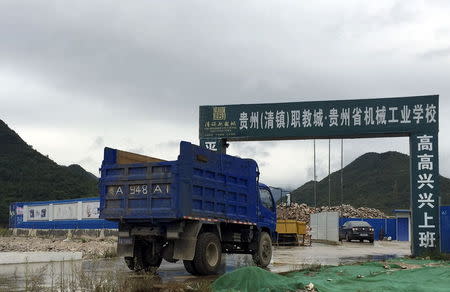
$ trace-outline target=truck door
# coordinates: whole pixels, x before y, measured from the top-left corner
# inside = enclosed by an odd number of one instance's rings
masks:
[[[267,227],[271,230],[275,230],[276,224],[276,208],[274,200],[269,188],[261,186],[259,188],[259,197],[258,224],[262,227]]]

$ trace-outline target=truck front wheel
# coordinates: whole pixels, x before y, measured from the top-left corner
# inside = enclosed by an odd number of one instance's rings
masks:
[[[220,266],[222,253],[220,240],[216,234],[210,232],[206,232],[198,235],[197,242],[193,262],[195,269],[199,274],[204,275],[208,275],[217,274],[219,266]]]
[[[264,268],[268,266],[271,260],[272,256],[272,241],[270,235],[266,232],[261,232],[258,238],[257,247],[257,249],[253,255],[253,260],[256,265]]]

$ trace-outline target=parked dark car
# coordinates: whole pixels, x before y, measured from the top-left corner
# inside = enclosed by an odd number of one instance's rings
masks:
[[[367,240],[373,244],[374,238],[374,230],[371,225],[367,222],[363,221],[348,221],[341,226],[340,225],[339,232],[339,240],[346,240],[349,242],[352,240],[360,240],[360,242]]]

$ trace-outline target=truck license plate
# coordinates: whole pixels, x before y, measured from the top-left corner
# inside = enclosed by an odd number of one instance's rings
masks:
[[[146,185],[130,185],[129,188],[129,194],[132,195],[147,195],[149,193],[148,186]]]
[[[360,234],[360,236],[368,236],[368,234]]]

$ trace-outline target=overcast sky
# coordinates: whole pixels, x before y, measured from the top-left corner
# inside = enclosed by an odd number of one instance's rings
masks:
[[[176,159],[180,139],[198,143],[198,105],[372,98],[440,94],[440,173],[450,177],[450,1],[361,1],[149,1],[37,1],[1,0],[0,7],[0,117],[34,148],[62,165],[77,163],[97,175],[101,163],[103,146],[108,146],[167,159]],[[312,178],[312,141],[297,141],[232,143],[229,153],[256,159],[261,166],[262,181],[275,186],[296,187]],[[345,140],[345,165],[367,151],[380,152],[391,150],[409,153],[408,138]],[[328,172],[328,140],[317,141],[319,179]],[[338,170],[340,163],[340,140],[332,142],[332,170]]]

